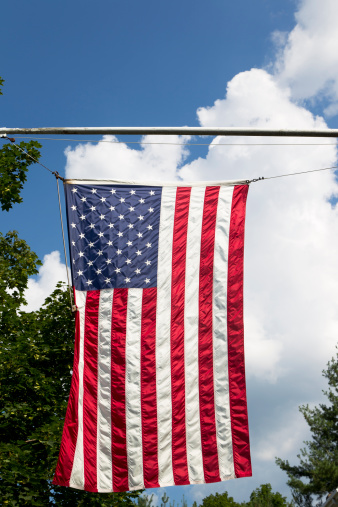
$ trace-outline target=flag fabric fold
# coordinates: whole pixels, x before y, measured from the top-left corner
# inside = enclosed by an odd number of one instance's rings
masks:
[[[217,482],[233,478],[251,476],[251,468],[245,378],[243,316],[243,268],[245,213],[248,185],[245,181],[214,183],[152,185],[120,182],[69,180],[65,184],[66,203],[75,301],[77,308],[73,376],[58,462],[53,483],[94,492],[115,492],[163,486]]]

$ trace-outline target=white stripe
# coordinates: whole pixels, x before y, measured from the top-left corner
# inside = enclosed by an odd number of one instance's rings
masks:
[[[234,472],[229,393],[228,362],[227,323],[227,296],[228,262],[229,234],[233,187],[221,187],[219,195],[216,224],[214,258],[213,293],[213,352],[214,374],[215,408],[217,441],[220,475],[222,481],[235,477]]]
[[[201,187],[195,187],[191,190],[188,225],[186,253],[185,298],[184,333],[185,367],[185,388],[186,410],[186,428],[187,450],[188,470],[190,483],[204,483],[204,478],[200,422],[199,403],[199,369],[198,346],[199,318],[199,281],[201,234],[205,189]]]
[[[84,463],[83,440],[83,382],[84,360],[84,339],[85,317],[85,311],[87,291],[75,291],[75,298],[80,318],[80,332],[79,355],[78,373],[79,377],[78,417],[78,429],[76,446],[71,476],[70,479],[70,486],[78,489],[84,489]]]
[[[97,390],[98,394],[97,421],[97,482],[98,492],[113,491],[112,472],[112,454],[111,449],[112,445],[111,438],[111,326],[112,308],[114,289],[106,289],[100,291],[98,334],[98,386]]]
[[[172,411],[171,388],[170,334],[171,326],[171,286],[173,231],[176,194],[176,188],[169,187],[162,190],[159,236],[158,257],[157,296],[156,323],[156,377],[158,432],[158,452],[159,482],[160,486],[174,485],[172,462]]]
[[[141,409],[141,325],[142,303],[142,289],[128,289],[128,296],[126,332],[126,430],[128,470],[129,490],[144,489],[143,476],[142,432]]]

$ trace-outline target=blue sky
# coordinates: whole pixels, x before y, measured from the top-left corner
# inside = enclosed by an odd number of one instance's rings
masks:
[[[338,128],[338,69],[336,20],[338,8],[335,0],[301,0],[265,0],[228,2],[224,0],[171,2],[102,0],[96,4],[88,1],[52,2],[19,0],[15,3],[6,2],[1,8],[0,41],[2,47],[0,74],[6,81],[0,101],[0,124],[7,127],[118,126],[254,126],[270,128]],[[309,433],[296,407],[303,403],[315,404],[322,400],[321,370],[334,354],[338,325],[338,289],[334,282],[338,275],[337,263],[338,239],[333,232],[338,227],[338,213],[328,200],[338,192],[333,172],[255,183],[249,190],[246,238],[245,277],[245,315],[248,400],[253,466],[253,478],[206,486],[167,488],[167,494],[174,500],[185,494],[190,503],[216,491],[228,491],[239,501],[247,499],[253,489],[266,481],[287,496],[286,476],[273,464],[275,455],[296,462],[296,454]],[[215,139],[210,147],[190,146],[186,143],[211,142],[209,138],[171,138],[181,146],[151,145],[154,139],[146,137],[143,144],[123,144],[140,138],[120,137],[121,144],[43,140],[42,164],[69,177],[153,178],[176,179],[193,180],[251,178],[335,166],[337,162],[336,147],[332,140],[316,140],[331,146],[260,146],[256,143],[287,142],[264,139]],[[1,215],[1,230],[16,229],[45,262],[39,276],[31,280],[27,294],[30,308],[36,308],[65,274],[55,181],[41,166],[33,166],[23,193],[24,203]],[[219,146],[224,142],[257,144],[253,146]]]

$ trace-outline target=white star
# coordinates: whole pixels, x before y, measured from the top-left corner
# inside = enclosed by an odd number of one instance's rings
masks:
[[[111,191],[112,194],[115,194],[116,192],[115,188],[114,190],[113,188]]]
[[[148,242],[146,245],[149,249],[152,245],[152,244]]]
[[[75,241],[72,241],[72,245],[75,246]]]
[[[143,235],[140,231],[137,235],[139,238],[143,237]]]
[[[115,208],[114,206],[110,206],[110,210],[112,211],[116,209]]]
[[[127,244],[128,246],[132,246],[133,242],[132,241],[128,241]]]
[[[74,205],[70,207],[73,209],[71,210],[75,210],[74,211],[78,208]]]
[[[105,197],[101,197],[100,201],[101,199],[101,202],[105,202],[106,200],[106,198]]]
[[[73,264],[75,264],[75,259],[73,259]]]
[[[92,266],[93,265],[93,261],[88,261],[87,264],[88,266]]]
[[[78,191],[77,190],[76,188],[72,188],[72,192],[74,193]]]
[[[145,202],[145,201],[142,197],[139,201],[141,204]]]
[[[85,218],[85,215],[81,215],[80,218],[82,220],[86,219]]]
[[[86,202],[86,198],[84,197],[82,197],[81,200],[82,202]]]
[[[84,253],[80,251],[79,253],[79,257],[85,256],[84,255]]]
[[[116,251],[117,255],[121,255],[122,253],[123,252],[119,249]]]
[[[124,219],[124,215],[120,214],[119,217],[120,220],[123,220]]]
[[[135,271],[136,274],[140,274],[141,272],[141,271],[138,267]]]
[[[135,194],[135,190],[131,190],[130,192],[132,196],[133,195]]]
[[[142,253],[139,249],[136,253],[138,256],[142,254]]]
[[[77,272],[78,276],[81,276],[83,273],[84,272],[80,270]]]
[[[95,211],[96,209],[96,207],[92,206],[91,205],[91,209],[90,207],[91,211]]]
[[[130,208],[129,206],[129,211],[131,212],[135,210],[135,208],[131,206]]]
[[[123,232],[119,231],[118,234],[119,237],[122,237],[123,236]]]
[[[154,209],[150,207],[148,210],[151,214],[154,210]]]
[[[89,245],[90,248],[94,247],[94,243],[92,242],[90,242]]]
[[[98,274],[101,274],[103,272],[101,271],[103,270],[100,269],[96,270],[97,275]]]
[[[101,256],[103,253],[100,249],[97,254],[99,255],[97,256]]]
[[[106,278],[105,281],[105,283],[108,283],[112,280],[110,278]]]
[[[100,217],[100,218],[102,221],[105,217],[105,215],[101,214]]]
[[[113,244],[113,242],[112,241],[108,241],[107,245],[108,243],[108,246],[112,246]]]
[[[97,192],[97,191],[98,190],[93,188],[91,191],[93,194]]]
[[[149,225],[147,226],[148,230],[152,230],[153,228],[153,226],[151,225]]]
[[[92,283],[92,282],[93,281],[89,280],[85,282],[89,285],[93,284]]]
[[[90,226],[90,227],[92,230],[95,226],[95,224],[91,223]]]
[[[76,226],[77,225],[73,223],[71,224],[72,228],[75,228]]]
[[[148,192],[151,194],[149,195],[155,195],[155,192],[153,191]]]
[[[130,278],[126,277],[128,278],[125,278],[125,283],[129,283],[130,282]]]
[[[137,218],[140,220],[143,220],[144,218],[145,217],[141,215]]]
[[[150,283],[150,279],[146,278],[144,281],[146,282],[144,283],[148,283],[146,284]]]
[[[79,235],[80,239],[82,239],[86,236],[82,233]]]
[[[128,228],[131,229],[135,226],[132,224],[128,224]]]
[[[121,203],[125,202],[125,198],[122,198],[121,196],[120,201]]]
[[[121,269],[120,271],[120,268],[116,268],[114,271],[117,273],[120,273]]]
[[[99,237],[103,237],[104,235],[104,233],[100,232],[98,234]]]
[[[146,262],[145,260],[145,264],[149,266],[150,264],[151,266],[151,261],[147,260]]]
[[[128,265],[132,262],[131,261],[130,259],[126,259],[125,263],[126,262]]]
[[[112,260],[111,259],[107,259],[106,262],[107,264],[111,264]]]
[[[109,228],[114,228],[114,224],[110,223],[109,226]]]

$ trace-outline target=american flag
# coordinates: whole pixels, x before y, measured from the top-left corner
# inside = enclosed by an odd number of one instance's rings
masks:
[[[251,475],[244,361],[243,308],[243,264],[245,209],[248,186],[245,181],[214,183],[147,185],[117,182],[66,180],[65,188],[73,283],[77,310],[73,375],[58,464],[53,483],[94,492],[126,491],[163,486],[208,483]]]

